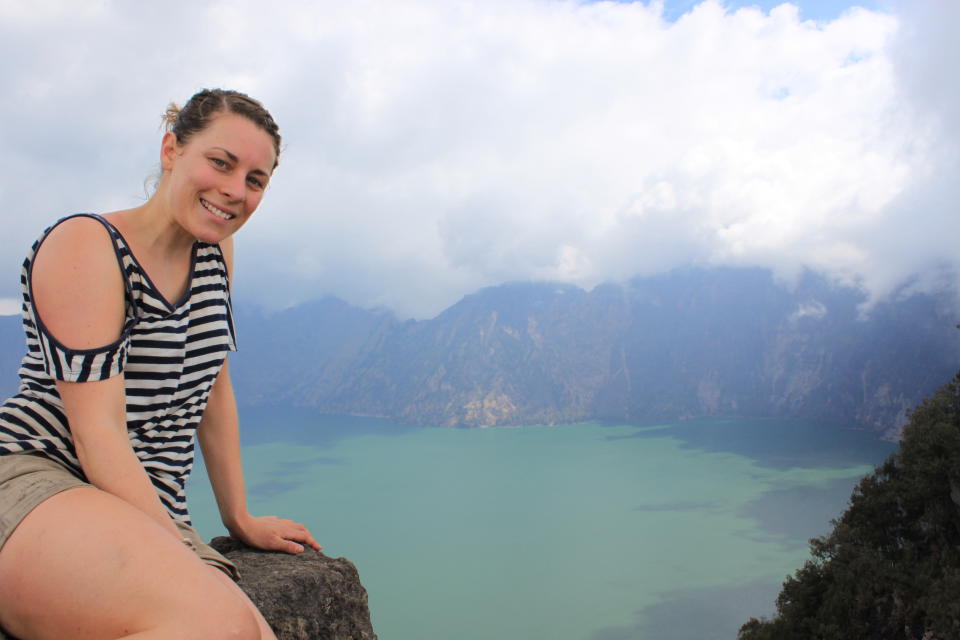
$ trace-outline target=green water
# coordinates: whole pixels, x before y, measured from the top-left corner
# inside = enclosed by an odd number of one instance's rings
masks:
[[[246,416],[244,456],[252,512],[295,518],[307,524],[331,556],[346,556],[356,564],[369,594],[374,627],[382,640],[461,639],[648,640],[735,638],[737,627],[750,616],[770,615],[780,582],[807,558],[806,538],[828,532],[830,518],[840,514],[855,483],[893,448],[861,433],[760,421],[694,423],[660,427],[582,425],[472,430],[410,429],[369,421],[312,416],[302,411],[272,410]],[[195,522],[206,537],[222,532],[201,467],[191,483],[190,503]]]

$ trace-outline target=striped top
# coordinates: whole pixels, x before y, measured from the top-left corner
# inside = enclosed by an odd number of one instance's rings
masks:
[[[22,267],[23,321],[28,351],[21,364],[19,393],[0,407],[0,455],[19,453],[39,454],[60,463],[80,478],[84,478],[55,381],[96,381],[123,374],[126,393],[126,416],[129,441],[172,518],[190,523],[183,487],[193,466],[195,432],[227,350],[236,350],[226,266],[219,244],[194,243],[189,287],[180,300],[171,305],[154,286],[117,229],[104,218],[94,214],[76,214],[100,220],[110,234],[120,268],[124,275],[126,319],[120,337],[113,343],[97,349],[76,350],[65,347],[45,328],[32,303],[31,270],[33,258],[49,232],[66,217],[45,231],[27,255]]]

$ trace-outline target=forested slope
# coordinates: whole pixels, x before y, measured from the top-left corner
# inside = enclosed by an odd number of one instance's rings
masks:
[[[960,437],[960,374],[912,412],[899,451],[859,484],[852,495],[849,508],[836,522],[832,534],[811,541],[812,558],[785,582],[777,601],[777,616],[768,622],[752,619],[743,626],[738,636],[740,640],[952,640],[960,638]]]

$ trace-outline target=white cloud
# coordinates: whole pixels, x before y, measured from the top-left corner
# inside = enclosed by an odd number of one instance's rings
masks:
[[[706,0],[674,23],[643,3],[518,0],[278,2],[266,13],[257,2],[167,3],[161,8],[118,1],[67,19],[35,16],[0,26],[0,48],[23,62],[0,71],[13,99],[0,104],[5,154],[0,160],[4,229],[0,269],[13,274],[28,243],[52,217],[78,209],[101,210],[140,203],[142,178],[153,169],[159,136],[152,120],[170,98],[182,99],[201,86],[233,86],[262,98],[280,122],[288,146],[262,210],[238,237],[239,294],[277,305],[330,292],[362,305],[382,304],[414,315],[429,315],[479,286],[518,279],[557,279],[585,286],[688,264],[762,265],[790,274],[805,265],[861,284],[878,297],[931,268],[952,271],[957,267],[955,200],[957,81],[937,60],[958,49],[946,25],[955,24],[956,3],[925,0],[891,15],[853,8],[831,22],[804,21],[796,8],[726,10],[719,1]]]
[[[811,318],[815,320],[819,320],[826,316],[828,311],[825,305],[821,302],[817,300],[811,300],[799,305],[797,310],[790,316],[790,321],[794,323],[804,318]]]
[[[87,0],[81,3],[70,0],[33,0],[28,3],[16,0],[0,0],[0,21],[20,27],[26,26],[45,25],[52,23],[86,18],[102,12],[106,9],[107,2],[100,0]]]
[[[19,315],[21,312],[21,303],[19,300],[11,298],[0,298],[0,316]]]

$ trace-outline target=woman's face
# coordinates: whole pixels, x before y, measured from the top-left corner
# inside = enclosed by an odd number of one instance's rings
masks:
[[[276,159],[272,137],[247,118],[226,111],[215,116],[204,130],[196,133],[180,146],[172,133],[165,134],[160,157],[163,169],[168,172],[164,195],[174,218],[184,230],[198,240],[215,243],[231,235],[245,223],[257,208],[270,178]]]

